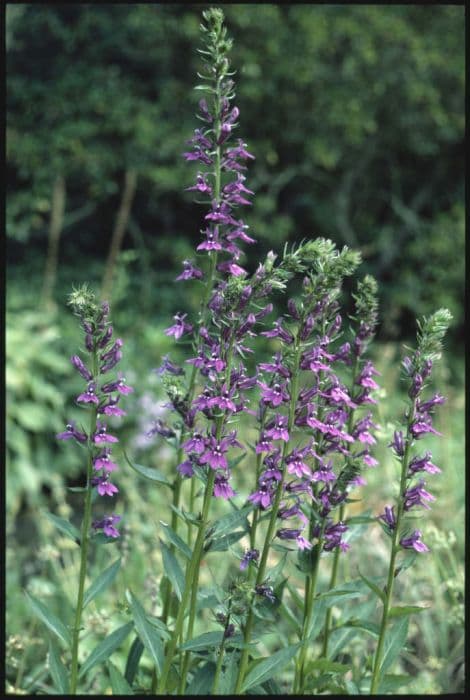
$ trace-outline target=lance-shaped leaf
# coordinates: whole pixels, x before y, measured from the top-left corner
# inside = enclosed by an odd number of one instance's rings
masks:
[[[400,653],[404,648],[408,633],[409,618],[406,616],[401,618],[388,630],[384,645],[384,650],[380,670],[380,676],[382,677],[393,664]]]
[[[216,666],[211,660],[206,664],[198,668],[194,675],[185,692],[188,695],[201,695],[208,696],[212,687]]]
[[[139,637],[137,636],[134,640],[130,648],[127,659],[126,664],[125,673],[125,677],[127,681],[132,686],[144,648],[144,646]]]
[[[172,484],[170,482],[166,477],[155,469],[151,468],[135,463],[131,462],[124,450],[123,452],[124,457],[127,462],[132,469],[142,476],[151,481],[160,483],[172,488]]]
[[[160,674],[163,667],[164,655],[163,643],[157,629],[148,621],[145,611],[140,603],[131,591],[127,591],[126,596],[130,605],[136,629],[142,642],[155,664]]]
[[[98,644],[88,657],[80,668],[79,677],[83,676],[91,670],[94,666],[107,660],[108,660],[111,655],[122,643],[126,638],[134,626],[132,622],[129,622],[119,628],[112,633]]]
[[[109,661],[107,664],[108,672],[109,670],[110,679],[113,695],[133,695],[133,691],[131,687],[125,678],[112,662]]]
[[[178,598],[181,601],[185,585],[185,578],[182,570],[175,556],[163,541],[160,540],[162,548],[162,557],[164,570],[169,579]]]
[[[54,640],[50,637],[49,644],[49,666],[53,682],[58,692],[58,694],[66,696],[69,692],[69,675],[60,657],[60,652],[58,647]]]
[[[80,544],[81,535],[78,529],[67,520],[47,511],[43,511],[44,516],[63,534],[64,534],[73,541],[77,544]]]
[[[374,592],[377,597],[379,597],[384,604],[386,600],[386,595],[384,591],[377,586],[374,582],[364,576],[359,572],[360,577],[364,583],[368,586],[368,588]]]
[[[429,608],[426,606],[406,605],[408,606],[397,606],[390,608],[389,613],[389,618],[405,616],[421,612]]]
[[[68,646],[71,646],[71,638],[70,631],[58,617],[48,610],[46,606],[29,593],[25,591],[25,594],[32,609],[35,614],[62,642]]]
[[[242,688],[242,693],[254,686],[260,684],[274,675],[280,672],[295,655],[300,647],[299,643],[291,646],[284,648],[258,663],[250,669],[244,681]]]
[[[119,559],[99,575],[97,579],[93,582],[84,594],[83,607],[84,607],[100,593],[108,587],[114,580],[120,568],[121,560]]]
[[[255,508],[250,504],[219,519],[213,526],[211,536],[215,537],[219,537],[233,532],[236,527],[241,527],[245,533],[249,528],[249,524],[246,516]]]
[[[191,550],[188,546],[176,532],[169,525],[162,521],[159,523],[165,528],[165,532],[170,542],[190,561],[192,554]]]

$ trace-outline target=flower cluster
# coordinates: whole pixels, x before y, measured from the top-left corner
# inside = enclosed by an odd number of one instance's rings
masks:
[[[58,439],[66,440],[73,439],[88,448],[91,469],[88,474],[88,486],[95,488],[99,495],[111,497],[120,490],[111,482],[111,474],[117,469],[117,465],[112,459],[112,445],[118,442],[118,438],[109,432],[105,420],[108,416],[123,416],[126,412],[118,405],[122,395],[130,394],[133,390],[128,384],[120,371],[116,377],[105,382],[101,380],[116,367],[122,358],[121,348],[123,344],[121,339],[112,340],[113,329],[109,321],[109,305],[105,302],[99,307],[95,305],[93,295],[85,287],[72,293],[70,303],[80,317],[85,337],[85,348],[90,359],[87,366],[77,354],[71,358],[71,363],[86,382],[86,389],[76,397],[76,401],[79,406],[91,408],[91,419],[89,432],[77,428],[73,421],[68,424],[65,431],[57,435]],[[112,514],[92,523],[94,530],[102,530],[107,536],[115,538],[120,534],[114,525],[121,520],[120,516]]]
[[[283,496],[276,515],[284,522],[276,534],[280,539],[295,541],[299,549],[312,549],[314,538],[322,539],[324,550],[348,548],[341,535],[348,529],[344,523],[333,523],[329,512],[346,501],[348,488],[365,482],[358,474],[361,465],[373,466],[377,463],[370,453],[370,446],[376,442],[371,431],[375,428],[370,411],[357,421],[352,420],[354,411],[360,407],[375,402],[370,393],[378,387],[373,377],[377,372],[370,361],[360,362],[376,325],[376,286],[373,278],[366,278],[358,292],[360,320],[359,329],[353,343],[338,344],[342,323],[337,298],[343,277],[353,272],[359,261],[347,248],[338,253],[331,242],[320,239],[314,243],[316,272],[305,280],[302,299],[298,302],[291,298],[288,302],[288,315],[275,321],[272,330],[261,333],[269,338],[277,338],[281,348],[274,355],[271,362],[258,364],[258,372],[268,372],[269,381],[257,380],[261,393],[258,417],[260,424],[259,438],[255,448],[257,454],[265,454],[256,489],[249,497],[250,501],[264,510],[273,506],[280,488]],[[354,366],[352,387],[348,388],[340,379],[336,366]],[[302,533],[309,523],[302,500],[307,496],[314,514],[307,538]],[[305,444],[291,447],[299,428],[310,438]],[[302,372],[302,388],[297,392],[297,375]],[[330,287],[325,289],[325,276],[329,277]],[[308,260],[308,250],[303,254]]]
[[[428,434],[442,435],[432,426],[433,414],[436,406],[443,404],[446,398],[437,393],[425,400],[421,397],[432,371],[433,361],[439,354],[442,338],[447,328],[450,318],[449,311],[441,309],[423,323],[418,334],[418,347],[412,356],[405,357],[402,364],[408,384],[408,394],[411,404],[405,416],[407,427],[406,434],[401,430],[396,430],[390,445],[394,454],[402,462],[402,483],[396,514],[393,507],[386,505],[384,513],[379,516],[387,532],[392,533],[400,526],[401,516],[416,508],[430,509],[428,503],[434,501],[435,497],[425,489],[426,483],[422,473],[436,474],[442,471],[432,461],[431,452],[411,455],[411,449],[415,443]],[[424,553],[430,550],[421,539],[422,532],[416,528],[410,533],[405,527],[405,532],[400,534],[399,542],[402,548]]]

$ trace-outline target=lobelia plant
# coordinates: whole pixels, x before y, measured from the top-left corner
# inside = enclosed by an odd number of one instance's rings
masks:
[[[81,533],[68,522],[50,515],[56,526],[80,544],[79,586],[72,631],[34,598],[33,609],[72,652],[69,678],[55,646],[51,646],[51,674],[60,693],[76,694],[79,679],[95,665],[108,659],[134,627],[136,635],[128,653],[124,676],[112,664],[108,667],[114,694],[132,693],[144,649],[152,661],[152,679],[144,691],[151,694],[296,694],[325,693],[373,694],[395,688],[388,672],[406,641],[408,616],[420,610],[417,606],[392,606],[393,582],[419,553],[428,551],[419,530],[410,524],[414,511],[435,498],[426,490],[422,472],[438,473],[430,452],[412,454],[415,443],[432,432],[432,411],[445,400],[438,393],[428,399],[421,398],[451,317],[443,308],[419,325],[417,348],[403,363],[410,398],[402,429],[396,430],[391,445],[401,467],[397,503],[379,516],[348,514],[353,490],[365,484],[364,470],[379,465],[371,450],[376,443],[374,414],[377,371],[367,353],[378,323],[377,282],[368,274],[357,283],[348,341],[342,308],[344,280],[356,274],[361,254],[322,238],[305,241],[278,256],[271,251],[252,273],[242,267],[240,243],[255,243],[238,211],[251,203],[252,192],[245,184],[246,163],[254,158],[243,141],[235,136],[239,115],[228,57],[232,42],[227,36],[221,9],[203,11],[205,46],[200,52],[204,64],[198,117],[204,125],[195,131],[184,159],[197,164],[196,183],[188,187],[206,207],[202,240],[196,247],[197,260],[185,260],[177,280],[202,285],[201,309],[194,319],[179,311],[165,334],[192,346],[184,368],[165,356],[157,371],[168,397],[168,414],[156,420],[148,435],[163,438],[176,450],[172,475],[126,460],[142,476],[171,491],[170,522],[160,521],[166,540],[160,540],[163,568],[158,615],[150,615],[131,590],[126,591],[128,613],[134,619],[108,635],[78,670],[80,632],[84,605],[114,580],[120,565],[119,559],[85,590],[89,544],[118,538],[120,516],[113,513],[91,518],[94,496],[112,497],[118,490],[109,478],[115,469],[110,446],[118,440],[107,432],[106,415],[124,415],[118,404],[120,396],[131,391],[121,374],[103,384],[100,377],[114,370],[122,356],[120,339],[113,341],[107,303],[99,305],[86,287],[73,292],[70,302],[83,327],[88,362],[74,354],[72,363],[87,384],[76,401],[90,412],[89,428],[70,423],[58,439],[75,440],[87,453],[87,477]],[[392,545],[386,586],[365,575],[339,583],[342,557],[347,558],[356,529],[379,523]],[[215,582],[207,598],[200,583],[204,557],[219,557],[232,555],[237,574]],[[383,604],[380,625],[375,622],[372,607],[357,606],[356,615],[336,620],[331,612],[333,603],[373,594]],[[375,654],[359,667],[352,654],[338,656],[350,639],[357,638],[366,651],[364,631],[376,638]],[[266,654],[265,634],[283,619],[286,633],[277,637],[275,652]],[[267,326],[275,295],[286,294],[285,313]],[[211,608],[216,628],[197,634],[202,609]],[[247,361],[261,336],[270,353],[259,362]],[[273,677],[286,667],[287,675],[281,687]]]
[[[96,496],[112,497],[120,490],[111,481],[111,476],[118,468],[112,457],[112,445],[118,442],[118,438],[108,432],[106,421],[107,416],[124,416],[125,412],[119,405],[120,397],[133,391],[120,372],[117,376],[104,378],[112,373],[122,358],[122,339],[113,340],[113,329],[109,320],[109,305],[105,302],[98,304],[93,293],[84,285],[70,294],[69,303],[75,314],[79,317],[84,335],[84,350],[89,359],[85,364],[79,355],[72,355],[71,362],[86,383],[75,402],[89,413],[88,427],[77,426],[76,421],[71,421],[63,432],[57,435],[58,440],[74,440],[86,453],[86,486],[72,489],[84,494],[84,510],[80,532],[69,522],[50,513],[45,514],[61,532],[71,538],[80,546],[80,560],[78,589],[74,621],[71,628],[54,615],[40,602],[29,596],[34,611],[71,651],[69,679],[52,639],[50,645],[51,672],[61,693],[76,695],[78,679],[98,661],[103,644],[111,650],[122,642],[130,631],[132,623],[118,629],[106,640],[100,643],[83,665],[79,673],[78,664],[80,635],[83,611],[95,596],[111,584],[118,572],[120,564],[119,559],[97,577],[86,591],[87,567],[90,543],[110,542],[120,537],[116,526],[122,516],[111,513],[92,519],[92,505]]]

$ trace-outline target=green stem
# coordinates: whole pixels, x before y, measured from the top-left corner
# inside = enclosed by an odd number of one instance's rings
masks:
[[[271,515],[255,582],[255,587],[259,585],[264,581],[267,561],[271,544],[277,524],[276,522],[280,504],[283,494],[286,471],[285,466],[282,471],[282,477],[278,484],[274,500],[271,509]],[[249,649],[248,647],[251,637],[254,620],[253,604],[251,604],[249,610],[244,630],[244,646],[240,660],[239,670],[236,684],[234,694],[240,694],[244,678],[247,670]],[[298,367],[302,350],[298,336],[295,341],[290,404],[289,408],[288,431],[290,432],[294,424],[296,407],[298,395],[299,371]],[[289,448],[289,442],[284,442],[283,450],[281,460],[281,465],[283,464]]]
[[[87,470],[87,488],[86,492],[84,514],[81,531],[81,541],[80,545],[81,553],[78,591],[74,625],[72,639],[70,687],[70,694],[75,695],[77,690],[78,672],[78,658],[79,636],[82,615],[87,566],[87,559],[90,535],[91,519],[92,493],[91,481],[93,469],[93,450],[90,443]],[[97,420],[97,409],[93,408],[91,413],[89,442],[96,430]]]
[[[294,694],[303,694],[305,681],[305,664],[308,647],[308,636],[310,631],[314,607],[314,601],[318,576],[320,558],[323,547],[323,534],[325,523],[324,521],[317,543],[318,552],[312,574],[307,576],[305,595],[305,599],[304,616],[300,641],[301,647],[296,667],[294,683]]]
[[[377,694],[378,688],[381,678],[380,670],[388,620],[392,597],[394,579],[395,577],[395,567],[396,557],[400,549],[399,541],[401,521],[404,510],[403,494],[406,488],[407,473],[408,469],[409,453],[412,437],[410,433],[410,427],[414,419],[415,407],[414,402],[408,418],[408,423],[404,454],[402,460],[402,466],[400,482],[400,488],[398,496],[396,523],[393,533],[392,540],[392,547],[383,607],[382,617],[378,641],[374,662],[370,694]]]
[[[328,652],[329,637],[330,633],[332,616],[332,607],[330,606],[327,611],[326,614],[322,652],[322,657],[327,658]],[[336,585],[339,568],[340,548],[338,547],[334,550],[332,570],[328,590],[333,589]],[[350,395],[352,399],[359,362],[359,357],[356,356],[354,362],[352,373],[352,384],[350,392]],[[347,430],[348,434],[351,434],[354,413],[354,409],[351,409],[349,415]],[[339,514],[338,522],[344,520],[346,508],[345,504],[341,504]]]
[[[166,656],[164,665],[158,686],[157,694],[164,694],[171,666],[175,653],[177,643],[182,631],[184,618],[193,583],[202,555],[205,536],[205,532],[208,520],[209,507],[212,496],[216,472],[211,469],[208,476],[204,497],[203,508],[197,537],[191,559],[187,566],[186,573],[184,590],[179,607],[174,629],[166,651]]]

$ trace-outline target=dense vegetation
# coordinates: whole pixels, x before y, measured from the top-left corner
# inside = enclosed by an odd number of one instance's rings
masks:
[[[113,301],[114,324],[127,344],[126,375],[137,389],[121,439],[141,462],[171,468],[165,448],[142,438],[152,419],[161,415],[162,391],[153,370],[167,351],[180,360],[171,339],[163,334],[175,310],[198,307],[199,286],[183,287],[172,282],[200,239],[201,210],[184,189],[192,183],[191,167],[180,156],[194,127],[194,108],[200,96],[192,90],[200,62],[194,47],[199,45],[200,4],[9,4],[7,10],[7,464],[7,565],[9,572],[8,679],[17,689],[50,691],[43,666],[44,642],[36,632],[20,588],[67,603],[58,581],[65,571],[76,572],[76,553],[51,546],[53,528],[37,511],[43,506],[73,520],[77,495],[65,489],[79,484],[82,472],[79,455],[62,451],[53,440],[80,385],[68,361],[77,331],[64,303],[73,284],[88,281]],[[401,345],[415,334],[415,318],[445,305],[454,316],[438,381],[449,399],[438,427],[448,437],[435,452],[445,476],[427,537],[436,553],[430,568],[415,574],[414,601],[433,600],[435,609],[415,623],[411,644],[420,666],[410,657],[405,672],[421,676],[414,692],[450,692],[461,688],[463,552],[462,522],[463,418],[462,363],[464,259],[464,11],[459,5],[346,6],[342,5],[227,4],[224,11],[234,40],[233,65],[237,67],[237,100],[243,122],[243,135],[256,159],[250,166],[250,186],[257,196],[246,218],[257,241],[243,265],[251,272],[270,249],[281,251],[285,244],[319,236],[362,250],[362,273],[371,272],[379,281],[380,319],[376,360],[389,413],[378,416],[382,432],[389,434],[401,405],[396,367]],[[153,595],[152,567],[155,511],[162,507],[162,497],[154,492],[145,504],[146,487],[132,473],[123,475],[126,507],[138,520],[120,546],[130,569],[143,572],[132,585]],[[94,610],[97,637],[106,632],[111,608],[119,602]],[[378,456],[385,471],[370,479],[369,496],[394,467],[385,453]],[[371,566],[381,568],[380,543]],[[30,635],[33,641],[24,655],[20,647]],[[106,690],[95,681],[93,693]]]

